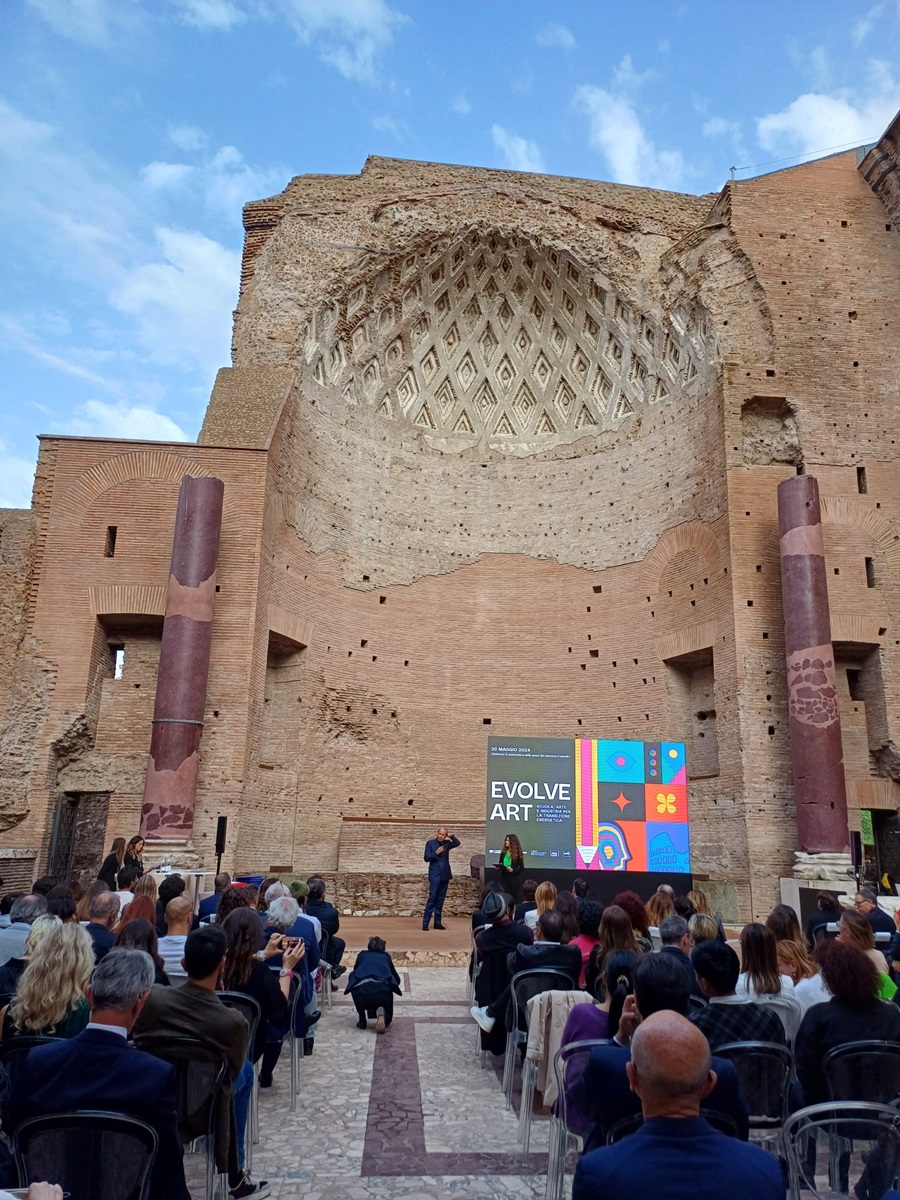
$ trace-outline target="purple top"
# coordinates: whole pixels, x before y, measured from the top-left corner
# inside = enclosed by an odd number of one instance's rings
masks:
[[[561,1048],[579,1041],[590,1040],[600,1040],[609,1038],[609,1022],[608,1013],[592,1004],[583,1003],[574,1005],[569,1015],[562,1035]],[[567,1064],[565,1084],[567,1123],[570,1130],[580,1133],[585,1132],[591,1123],[578,1109],[573,1100],[574,1089],[581,1076],[587,1058],[577,1056]]]

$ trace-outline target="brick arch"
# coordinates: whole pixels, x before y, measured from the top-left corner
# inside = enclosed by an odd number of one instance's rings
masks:
[[[66,493],[63,502],[64,509],[71,517],[80,516],[104,493],[114,487],[133,480],[147,479],[165,482],[178,483],[185,474],[204,477],[211,476],[212,472],[195,461],[177,456],[167,451],[150,449],[123,453],[103,460],[85,471],[71,486]]]
[[[724,566],[721,544],[713,533],[699,521],[684,524],[662,535],[653,549],[646,557],[643,564],[646,584],[651,593],[656,593],[664,570],[676,555],[687,551],[700,554],[704,559],[710,574],[717,574]]]
[[[874,547],[883,557],[886,564],[895,569],[900,568],[900,534],[892,523],[866,503],[853,497],[822,497],[821,506],[823,524],[852,526],[863,531],[871,538]]]

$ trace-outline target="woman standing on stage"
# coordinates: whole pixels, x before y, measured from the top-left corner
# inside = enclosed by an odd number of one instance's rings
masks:
[[[524,871],[523,853],[520,841],[516,835],[506,835],[497,867],[505,892],[513,896],[517,903],[521,898],[521,876]]]
[[[128,843],[124,855],[124,866],[135,868],[139,873],[139,879],[145,872],[142,856],[144,841],[143,836],[135,835]]]
[[[114,840],[110,853],[105,858],[97,875],[97,879],[103,881],[111,891],[117,891],[116,878],[119,870],[125,865],[124,860],[126,849],[125,838],[119,837]]]

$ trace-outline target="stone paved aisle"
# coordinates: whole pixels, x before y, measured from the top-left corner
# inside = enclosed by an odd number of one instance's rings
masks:
[[[475,1030],[465,999],[465,970],[458,968],[401,968],[404,996],[395,1002],[394,1025],[382,1036],[356,1029],[356,1013],[348,997],[335,992],[334,1005],[322,1018],[314,1055],[301,1061],[302,1090],[295,1115],[289,1112],[289,1063],[285,1054],[276,1071],[274,1088],[260,1092],[261,1143],[254,1148],[253,1175],[270,1180],[273,1200],[393,1200],[398,1197],[458,1197],[464,1200],[544,1197],[549,1125],[545,1119],[534,1122],[529,1156],[523,1156],[517,1137],[517,1116],[505,1109],[496,1072],[480,1069]],[[188,1159],[192,1183],[201,1160]],[[192,1191],[201,1200],[202,1186]]]

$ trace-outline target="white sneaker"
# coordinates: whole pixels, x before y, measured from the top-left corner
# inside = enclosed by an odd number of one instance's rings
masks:
[[[492,1030],[495,1023],[495,1019],[489,1016],[486,1007],[474,1006],[470,1008],[470,1013],[483,1031],[488,1033]]]

